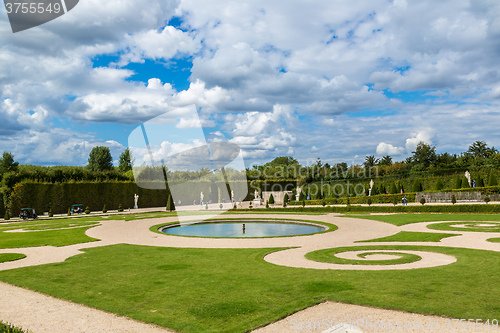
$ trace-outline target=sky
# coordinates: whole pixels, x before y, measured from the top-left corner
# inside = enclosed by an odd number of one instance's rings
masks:
[[[227,141],[240,147],[247,167],[268,162],[278,156],[292,156],[304,164],[310,164],[318,158],[327,163],[362,163],[367,155],[392,156],[394,161],[405,160],[421,140],[436,147],[437,152],[461,153],[476,140],[486,141],[489,146],[500,147],[498,124],[500,110],[500,2],[496,0],[383,0],[287,1],[157,0],[81,0],[76,7],[59,18],[34,28],[15,33],[11,29],[5,8],[0,11],[0,151],[10,151],[21,164],[54,165],[86,165],[90,150],[96,146],[109,146],[115,163],[129,144],[129,137],[134,130],[168,112],[176,128],[202,127],[206,141]],[[152,147],[173,154],[199,145],[199,137],[183,137],[181,145],[167,134]],[[194,106],[200,120],[194,121],[192,112],[181,113]]]

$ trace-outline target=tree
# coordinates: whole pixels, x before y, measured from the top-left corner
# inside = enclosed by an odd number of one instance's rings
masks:
[[[112,158],[109,147],[99,146],[95,146],[91,151],[89,155],[88,163],[87,167],[92,171],[106,171],[111,170],[113,166],[112,163]]]
[[[0,174],[2,174],[10,171],[15,172],[19,171],[18,170],[19,163],[14,161],[14,157],[12,153],[8,152],[4,152],[1,159],[0,160]]]
[[[431,147],[430,145],[422,141],[417,144],[415,151],[411,152],[413,153],[412,160],[415,164],[421,164],[425,167],[423,168],[428,168],[429,166],[437,161],[437,157],[434,146]]]
[[[126,171],[132,170],[132,164],[133,162],[130,150],[128,147],[125,151],[120,154],[119,161],[119,170],[123,173],[128,172]]]
[[[370,155],[365,157],[365,162],[363,164],[366,169],[368,169],[375,166],[378,162],[378,158],[377,160],[374,155]]]
[[[380,159],[379,164],[382,165],[391,165],[393,164],[392,157],[388,155],[387,155],[385,156],[384,156]]]
[[[422,186],[420,182],[421,181],[415,180],[412,186],[412,192],[421,192],[422,190]]]
[[[475,157],[476,157],[488,158],[499,152],[493,147],[489,148],[486,143],[487,142],[481,141],[476,141],[470,145],[468,149],[467,153]]]
[[[275,202],[273,195],[271,194],[268,201],[269,204],[274,204]]]
[[[166,209],[167,211],[171,211],[170,212],[175,210],[175,205],[172,197],[171,194],[169,194],[167,202]]]
[[[285,193],[284,198],[284,203],[288,203],[289,199],[288,193]]]
[[[436,190],[438,191],[442,190],[444,186],[443,185],[441,178],[438,178],[437,182],[436,183]]]
[[[468,181],[468,180],[464,175],[462,178],[461,184],[461,188],[468,188],[470,187]]]
[[[497,179],[494,173],[492,172],[491,171],[490,176],[488,182],[488,186],[497,186],[498,184]]]

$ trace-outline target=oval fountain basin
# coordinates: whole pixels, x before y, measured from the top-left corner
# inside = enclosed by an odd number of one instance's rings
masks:
[[[241,220],[237,221],[205,221],[176,224],[163,227],[158,230],[170,235],[185,236],[211,237],[234,238],[265,237],[292,236],[305,235],[325,231],[327,227],[317,224],[277,221],[262,221]]]

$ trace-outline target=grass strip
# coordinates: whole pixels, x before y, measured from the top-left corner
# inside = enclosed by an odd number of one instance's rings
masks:
[[[17,253],[2,253],[4,254],[0,254],[0,263],[2,263],[22,259],[26,257],[26,255]]]
[[[432,233],[422,232],[412,232],[402,231],[397,234],[380,238],[368,240],[360,241],[355,242],[357,243],[372,242],[440,242],[444,238],[456,236],[459,236],[459,234]]]
[[[386,252],[373,252],[361,254],[366,256],[372,254],[390,254],[400,256],[400,258],[385,260],[359,260],[340,258],[334,255],[342,252],[353,251],[385,249],[393,250],[386,247],[379,247],[373,246],[369,247],[365,246],[363,247],[344,247],[320,250],[307,253],[305,257],[308,259],[319,262],[323,262],[336,264],[357,265],[395,265],[415,262],[422,259],[418,255],[395,251],[390,253]]]

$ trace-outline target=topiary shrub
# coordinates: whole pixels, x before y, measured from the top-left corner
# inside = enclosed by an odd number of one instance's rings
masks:
[[[288,193],[285,193],[284,198],[284,203],[288,203],[289,199]]]
[[[453,205],[457,202],[456,197],[457,196],[453,195],[452,194],[451,201]]]
[[[284,201],[283,204],[283,208],[286,208],[287,206],[287,201]]]
[[[322,206],[325,207],[326,205],[326,201],[324,200],[322,200]]]
[[[87,206],[85,210],[85,214],[90,214],[90,212],[91,212],[89,207]]]
[[[367,200],[368,207],[369,206],[371,206],[372,202],[372,200],[370,196]]]
[[[275,202],[273,195],[271,194],[268,201],[269,204],[274,204]]]
[[[6,211],[4,215],[4,220],[10,220],[10,216],[8,211]]]
[[[102,211],[103,213],[107,213],[107,210],[106,205],[104,205]]]
[[[52,208],[49,208],[49,212],[48,216],[51,217],[53,217]]]
[[[444,187],[444,186],[441,179],[439,178],[436,183],[436,190],[439,191],[443,189]]]
[[[398,198],[395,196],[393,196],[392,201],[393,205],[396,206],[398,202]]]
[[[464,176],[463,178],[462,176],[461,188],[468,188],[470,187],[468,181],[468,179]]]
[[[497,179],[494,173],[492,172],[490,175],[488,182],[488,186],[497,186],[498,184]]]
[[[485,196],[484,199],[483,199],[486,204],[488,204],[490,202],[490,198],[487,196]]]
[[[120,203],[118,207],[118,212],[123,212],[123,209],[121,203]]]
[[[265,205],[266,209],[269,209],[269,202],[266,202],[266,207]]]
[[[421,197],[420,202],[423,206],[426,202],[425,198],[423,197]]]
[[[67,216],[71,216],[71,209],[72,208],[68,207]]]
[[[305,207],[305,200],[302,200],[302,207]]]

